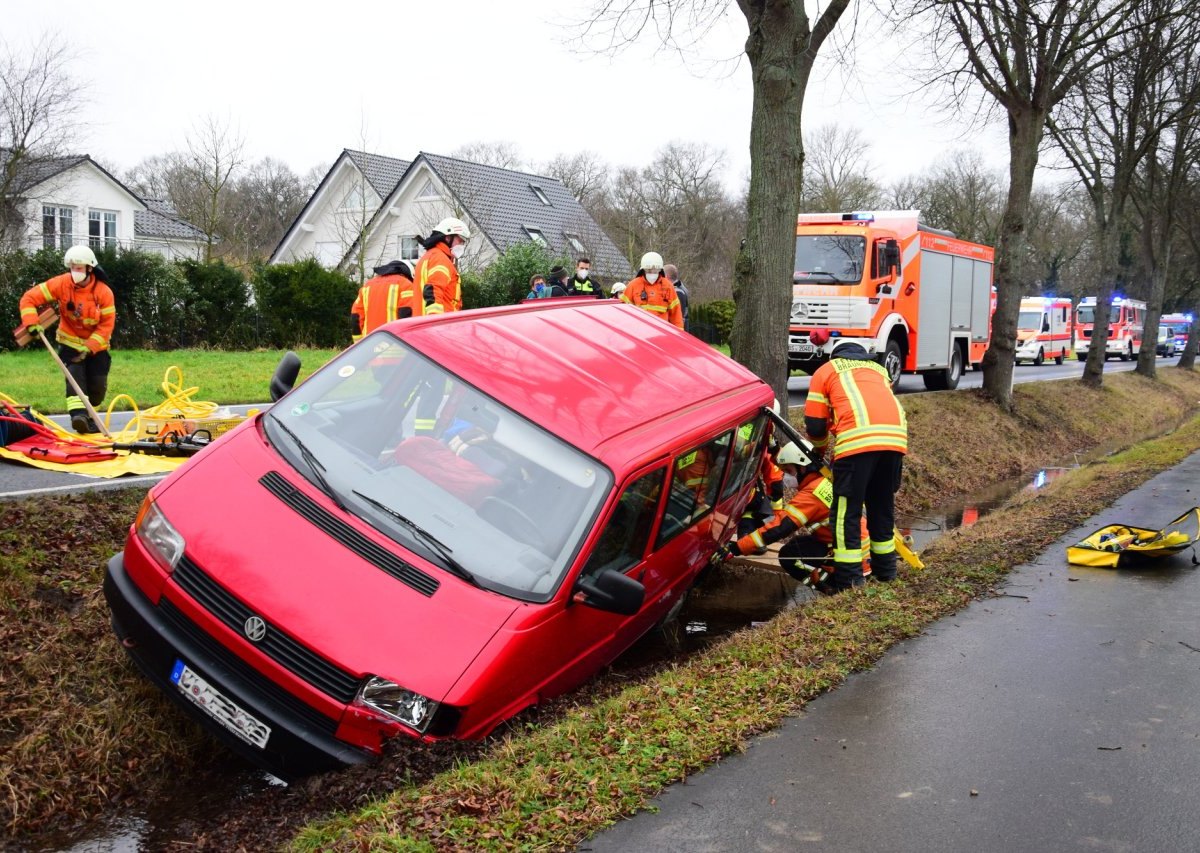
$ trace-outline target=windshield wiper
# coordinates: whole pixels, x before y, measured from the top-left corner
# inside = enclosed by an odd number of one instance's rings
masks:
[[[842,280],[839,276],[827,271],[814,271],[810,272],[799,272],[794,274],[794,282],[807,278],[818,276],[826,276],[836,282],[842,282]]]
[[[424,542],[435,550],[449,568],[457,575],[478,587],[483,587],[473,574],[452,556],[452,549],[435,536],[398,511],[370,496],[353,489],[352,493],[401,523],[410,530],[417,534]]]
[[[325,467],[291,429],[284,425],[277,416],[273,416],[272,421],[291,438],[301,455],[312,471],[317,481],[317,485],[333,502],[340,509],[346,512],[346,507],[342,499],[329,483],[324,474]]]

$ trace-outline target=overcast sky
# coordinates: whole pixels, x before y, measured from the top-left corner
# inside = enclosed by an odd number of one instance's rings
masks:
[[[444,155],[469,142],[501,140],[513,143],[534,167],[559,154],[592,149],[613,165],[646,165],[658,147],[671,140],[704,142],[727,153],[726,184],[740,189],[749,173],[750,69],[740,56],[747,26],[732,0],[722,22],[683,55],[658,49],[651,35],[614,56],[598,55],[601,38],[578,43],[578,26],[594,3],[569,0],[554,3],[507,0],[264,3],[217,0],[188,4],[158,1],[99,4],[6,3],[1,34],[10,50],[22,48],[45,33],[59,33],[75,50],[75,74],[89,86],[87,100],[66,147],[126,170],[144,157],[181,148],[196,120],[210,114],[233,123],[245,138],[250,157],[275,156],[302,173],[318,163],[330,164],[345,146],[408,159],[421,150]],[[883,183],[911,174],[958,148],[977,148],[996,169],[1007,167],[1002,127],[971,128],[917,96],[893,36],[861,10],[851,74],[829,54],[819,65],[806,102],[805,127],[837,122],[856,126],[870,138],[875,177]]]

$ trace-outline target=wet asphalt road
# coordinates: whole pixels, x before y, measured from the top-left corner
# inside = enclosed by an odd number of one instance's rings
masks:
[[[1200,573],[1186,553],[1139,572],[1067,567],[1064,549],[1104,524],[1120,521],[1157,529],[1200,501],[1200,452],[1122,499],[1050,548],[1039,560],[1012,573],[1001,597],[981,601],[931,627],[925,635],[894,647],[875,668],[811,703],[806,712],[722,764],[666,791],[654,804],[660,812],[639,814],[579,846],[589,851],[972,851],[1183,851],[1200,849]]]

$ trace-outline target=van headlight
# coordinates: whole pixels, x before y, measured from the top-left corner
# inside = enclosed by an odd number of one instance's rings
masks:
[[[358,698],[361,703],[420,732],[424,732],[436,712],[438,704],[422,695],[406,689],[387,679],[373,676],[368,679],[360,690]]]
[[[136,520],[136,536],[147,549],[169,572],[173,572],[183,555],[185,546],[185,540],[170,523],[154,502],[147,498]]]

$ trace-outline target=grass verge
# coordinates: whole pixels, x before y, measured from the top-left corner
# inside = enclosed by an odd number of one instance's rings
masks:
[[[120,393],[129,394],[142,409],[162,401],[161,383],[168,367],[175,364],[181,369],[186,386],[200,386],[197,399],[217,401],[222,404],[254,403],[269,400],[268,383],[283,353],[280,349],[239,352],[211,350],[182,349],[172,351],[114,350],[109,382],[109,395],[104,404]],[[64,379],[40,344],[37,350],[0,353],[0,391],[44,414],[65,412]],[[324,349],[299,350],[303,365],[301,379],[307,376],[341,351]]]

